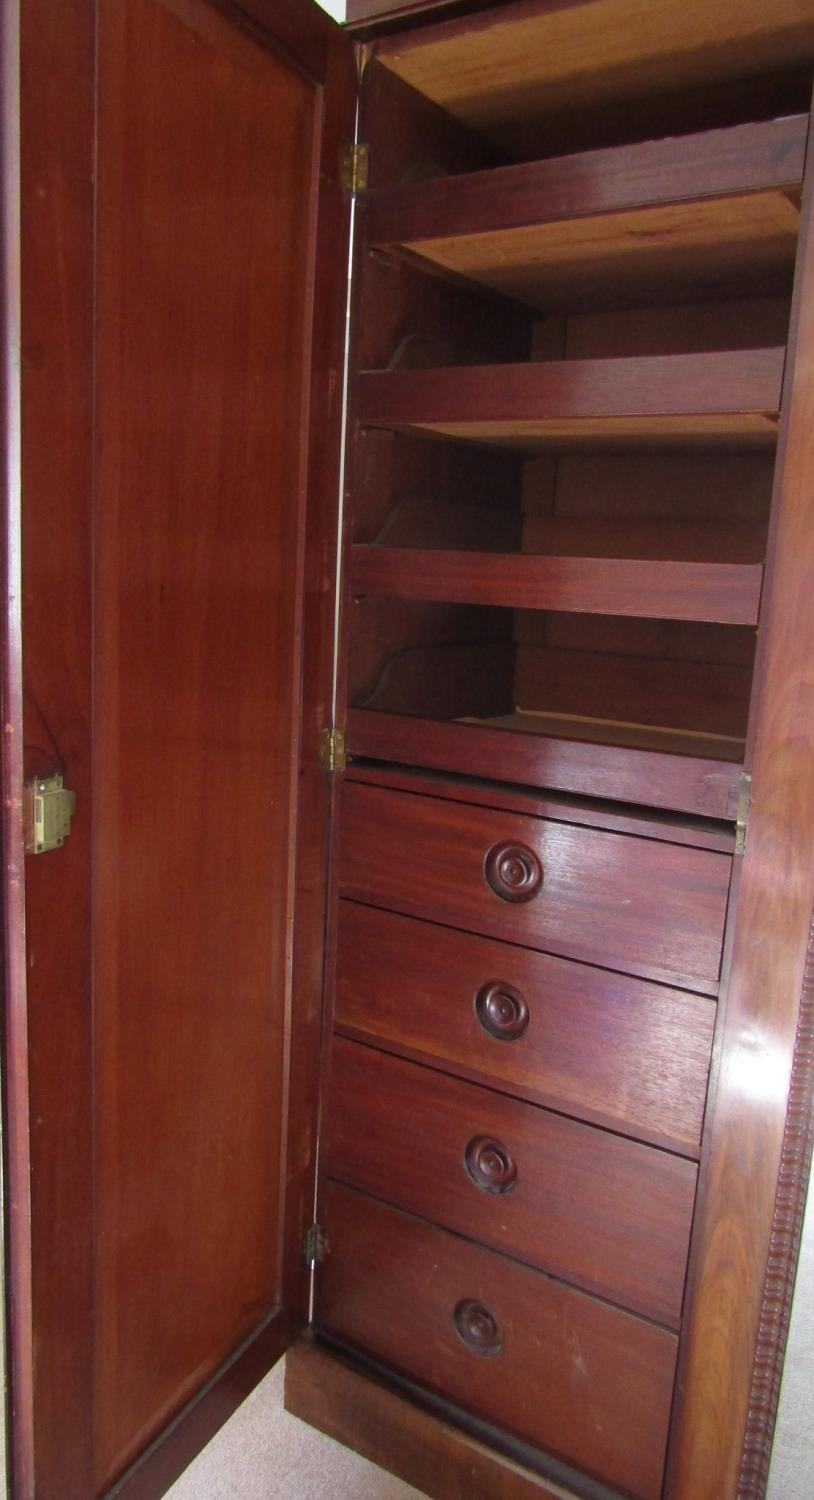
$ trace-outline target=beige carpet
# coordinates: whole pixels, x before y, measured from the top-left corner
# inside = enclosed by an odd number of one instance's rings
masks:
[[[282,1360],[246,1401],[167,1494],[166,1500],[332,1500],[341,1497],[356,1500],[422,1500],[420,1493],[285,1412],[283,1405],[283,1364]]]

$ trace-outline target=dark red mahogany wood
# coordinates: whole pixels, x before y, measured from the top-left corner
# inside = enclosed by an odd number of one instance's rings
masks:
[[[414,15],[423,21],[431,18],[424,13],[436,11],[445,16],[452,14],[466,14],[491,7],[496,0],[408,0],[403,4],[394,4],[392,0],[347,0],[346,12],[348,23],[355,23],[353,30],[358,31],[364,22],[380,22],[409,20]],[[498,5],[509,0],[497,0]]]
[[[707,819],[693,819],[590,799],[540,792],[528,787],[503,784],[499,781],[452,777],[437,772],[417,770],[398,765],[381,765],[352,761],[346,769],[345,780],[363,785],[377,786],[490,808],[546,816],[577,825],[631,834],[635,837],[669,842],[731,854],[735,845],[735,830]]]
[[[23,808],[20,793],[23,777],[23,744],[21,494],[21,336],[20,109],[19,2],[12,0],[0,10],[0,328],[3,349],[0,370],[0,435],[2,442],[0,565],[2,572],[3,608],[0,642],[0,700],[4,730],[0,750],[2,781],[2,849],[3,853],[2,980],[4,1003],[4,1109],[6,1205],[17,1226],[16,1259],[12,1267],[6,1261],[5,1304],[18,1335],[13,1352],[13,1371],[17,1376],[14,1446],[10,1467],[25,1495],[33,1490],[33,1436],[32,1259],[28,1128],[29,1090],[27,1077],[28,1033],[25,1003],[26,981]],[[6,1346],[4,1366],[11,1377]]]
[[[78,801],[72,836],[62,849],[25,863],[27,969],[9,977],[6,1000],[10,1054],[6,1080],[9,1127],[9,1277],[11,1296],[11,1430],[15,1495],[85,1500],[92,1490],[92,1143],[90,931],[91,722],[91,543],[93,477],[92,420],[94,7],[85,0],[70,0],[59,8],[34,0],[21,6],[19,42],[9,36],[8,66],[19,50],[21,77],[19,132],[22,168],[19,234],[7,246],[22,261],[22,554],[24,753],[4,791],[19,808],[21,777],[62,770]],[[18,128],[9,120],[12,142]]]
[[[691,1155],[698,1153],[712,1043],[714,1005],[700,997],[356,904],[343,901],[339,919],[335,1024],[343,1034],[392,1050],[552,1108]]]
[[[648,205],[738,194],[773,187],[798,187],[802,179],[808,116],[801,115],[665,140],[650,141],[411,184],[371,196],[365,204],[366,239],[369,245],[394,245],[438,238],[481,234],[500,229],[605,213]]]
[[[326,1196],[325,1217],[332,1248],[320,1280],[318,1314],[321,1326],[401,1369],[481,1415],[554,1451],[561,1457],[632,1494],[654,1500],[659,1492],[676,1345],[673,1335],[498,1256],[346,1188],[331,1185]],[[467,1346],[455,1322],[463,1301],[484,1308],[483,1338],[503,1345],[488,1354]],[[399,1271],[383,1277],[382,1263]]]
[[[395,547],[357,546],[350,549],[351,586],[356,593],[461,603],[665,619],[712,621],[726,624],[753,625],[757,620],[763,572],[761,565],[554,557],[467,552]]]
[[[413,1484],[421,1493],[445,1500],[572,1500],[558,1483],[549,1482],[468,1432],[407,1399],[388,1382],[367,1370],[363,1373],[331,1347],[330,1351],[306,1335],[293,1346],[286,1358],[285,1389],[286,1409]]]
[[[325,1168],[329,1176],[404,1207],[674,1328],[679,1322],[696,1178],[695,1163],[554,1114],[345,1039],[335,1039],[330,1092],[325,1117]]]
[[[34,2],[23,7],[23,351],[24,613],[27,771],[61,769],[79,797],[73,833],[60,852],[27,863],[28,995],[19,968],[6,989],[14,1066],[9,1082],[13,1426],[16,1496],[86,1500],[134,1458],[120,1493],[146,1500],[161,1494],[302,1325],[308,1295],[300,1241],[312,1213],[327,787],[318,765],[318,733],[326,719],[332,661],[330,626],[344,305],[332,268],[346,257],[347,200],[337,181],[339,144],[353,132],[355,77],[351,45],[309,2],[213,7],[194,0],[102,0],[94,59],[95,5],[83,0],[55,9]],[[269,907],[302,1002],[292,1016],[284,977],[268,1005],[233,985],[252,948],[226,936],[262,897],[263,885],[227,877],[252,845],[276,884]],[[266,808],[277,807],[282,858],[232,836],[230,747],[251,746],[251,786],[268,775],[269,724],[276,741]],[[97,477],[96,788],[90,782],[90,593],[94,415],[102,454]],[[93,790],[100,792],[95,874],[98,958],[96,1087],[90,1059],[90,816]],[[268,460],[247,429],[285,405],[266,372],[285,368],[288,435]],[[96,1202],[98,1399],[92,1411],[92,1103],[101,1168]],[[280,1047],[274,1096],[244,1063],[267,1054],[276,1027]],[[257,606],[270,552],[286,574],[275,612]],[[94,285],[94,78],[99,78],[101,127],[97,160],[98,287]],[[123,970],[103,916],[121,895]],[[200,913],[224,950],[205,975]],[[244,668],[276,699],[272,715],[262,694],[236,695]],[[168,1441],[137,1460],[168,1414],[178,1417]],[[278,1182],[286,1208],[259,1241]],[[14,145],[13,95],[4,90],[5,140]],[[96,299],[97,409],[92,401],[94,295]],[[7,759],[14,808],[20,805],[19,769]],[[305,664],[301,767],[298,677]],[[262,492],[262,526],[251,527],[252,508]],[[278,353],[267,360],[269,316]],[[263,1308],[257,1282],[273,1283]],[[196,1194],[206,1211],[194,1231]],[[278,228],[285,205],[295,227]],[[221,1014],[227,1033],[212,1047]],[[15,48],[3,49],[11,79]],[[250,304],[262,282],[262,311]]]
[[[688,754],[670,754],[606,744],[491,728],[486,724],[436,723],[432,720],[351,708],[348,712],[348,751],[377,760],[391,760],[438,771],[453,771],[525,784],[627,802],[643,801],[650,806],[710,817],[736,817],[742,765],[724,760],[708,760]]]
[[[738,763],[550,737],[478,725],[475,732],[473,726],[361,709],[347,711],[347,744],[350,754],[444,771],[457,771],[474,776],[491,777],[534,786],[718,818],[734,818],[737,808],[741,767]]]
[[[359,376],[357,416],[361,422],[395,426],[494,423],[541,419],[572,420],[608,417],[644,417],[752,413],[776,414],[779,408],[785,350],[781,348],[729,352],[606,359],[568,359],[526,364],[373,372]]]
[[[764,1296],[775,1298],[778,1310],[787,1309],[796,1247],[794,1234],[781,1249],[773,1239],[778,1209],[800,1188],[805,1158],[784,1162],[784,1140],[800,1109],[793,1091],[801,996],[807,1007],[806,980],[814,886],[814,687],[810,666],[814,649],[814,528],[811,523],[810,478],[814,452],[814,239],[812,235],[814,192],[809,180],[804,194],[803,233],[797,274],[760,639],[756,689],[750,733],[753,780],[748,832],[734,909],[719,1056],[712,1089],[709,1144],[702,1173],[688,1293],[688,1315],[670,1473],[670,1500],[707,1500],[760,1494],[774,1416],[772,1385],[762,1378],[782,1357],[782,1315],[767,1336]],[[755,1481],[753,1453],[763,1450]],[[802,1066],[809,1024],[804,1014]]]
[[[395,793],[348,783],[344,789],[340,879],[344,896],[544,950],[712,994],[716,994],[730,869],[730,859],[699,850],[627,838],[559,823]],[[493,844],[506,840],[523,843],[535,852],[545,873],[541,887],[531,902],[505,903],[490,889],[484,875],[484,862]]]

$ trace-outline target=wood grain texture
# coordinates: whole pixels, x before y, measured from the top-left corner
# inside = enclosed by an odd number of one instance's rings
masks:
[[[265,44],[311,78],[312,82],[322,84],[330,73],[337,43],[337,25],[322,7],[302,0],[207,0],[226,15],[230,21],[262,38]]]
[[[596,736],[603,744],[577,738],[580,726],[574,726],[570,739],[565,719],[546,732],[545,721],[540,722],[535,733],[490,726],[488,720],[477,725],[442,722],[396,713],[351,708],[347,715],[347,746],[350,754],[479,777],[493,777],[527,786],[604,798],[711,817],[732,818],[736,813],[740,772],[740,762],[707,759],[689,737],[681,748],[687,753],[671,753],[680,745],[679,735],[670,750],[655,736],[652,750],[612,742],[613,726],[608,723]]]
[[[737,296],[723,300],[719,297],[655,306],[650,305],[582,311],[568,318],[564,358],[590,360],[712,354],[784,349],[787,342],[790,312],[790,295]],[[716,493],[707,516],[710,520],[726,497],[735,498],[727,485],[723,493]],[[535,348],[534,358],[545,360],[551,357],[544,337]],[[740,455],[740,463],[749,462],[756,469],[761,466],[761,455]],[[711,455],[721,467],[726,460],[725,454]],[[771,497],[771,481],[764,489],[765,502]],[[768,468],[767,457],[763,455],[762,468]],[[704,462],[704,455],[699,454],[696,461]]]
[[[384,68],[371,56],[367,55],[358,89],[361,139],[375,143],[368,163],[368,187],[356,205],[360,216],[364,218],[367,195],[390,191],[411,172],[425,177],[436,173],[467,174],[505,165],[505,154],[489,144],[481,135],[454,121],[448,114]],[[367,244],[367,238],[362,231],[362,241]]]
[[[794,1060],[775,1201],[770,1250],[766,1272],[738,1492],[739,1500],[762,1500],[766,1490],[782,1374],[810,1174],[814,1141],[814,925],[811,933],[795,1043]]]
[[[24,727],[23,771],[26,776],[61,770],[78,800],[71,839],[57,852],[25,862],[25,896],[27,935],[26,974],[14,975],[9,990],[9,1143],[11,1154],[9,1242],[13,1350],[11,1367],[14,1482],[21,1496],[85,1500],[91,1490],[92,1184],[90,923],[91,735],[91,500],[93,484],[93,359],[92,332],[94,29],[93,5],[75,0],[58,9],[34,0],[20,8],[20,105],[21,231],[22,291],[21,359],[22,443],[22,572]],[[18,125],[9,121],[11,145]],[[19,781],[11,794],[19,807]]]
[[[35,1461],[32,1335],[32,1287],[28,1059],[24,877],[23,778],[22,573],[21,537],[22,443],[21,337],[22,327],[20,152],[20,9],[16,0],[0,12],[0,335],[3,344],[0,371],[0,438],[2,442],[0,549],[3,601],[0,629],[0,694],[4,727],[1,746],[3,896],[1,953],[6,1080],[2,1130],[5,1138],[5,1194],[15,1231],[4,1225],[3,1239],[6,1262],[5,1298],[12,1321],[4,1352],[8,1386],[14,1402],[13,1426],[6,1449],[7,1468],[24,1494],[31,1494]]]
[[[584,306],[587,302],[666,299],[680,287],[743,283],[791,282],[800,212],[792,196],[802,179],[807,115],[657,141],[651,141],[415,183],[371,196],[365,203],[365,231],[369,244],[408,247],[426,262],[543,308]]]
[[[510,638],[511,615],[498,616],[453,607],[429,610],[418,601],[399,601],[395,609],[390,601],[354,599],[351,628],[355,668],[362,680],[362,690],[351,693],[351,700],[381,708],[436,716],[445,719],[471,714],[488,715],[499,707],[507,713],[513,707],[512,684],[513,649]],[[372,680],[365,681],[360,670],[369,654],[378,670]],[[428,634],[431,645],[414,644]]]
[[[717,988],[730,867],[729,859],[702,851],[624,838],[559,823],[414,797],[348,783],[343,796],[342,890],[348,897],[565,956],[713,994]],[[545,874],[539,897],[524,905],[506,905],[486,884],[482,866],[491,846],[506,839],[527,845],[539,856]]]
[[[424,19],[424,13],[428,13],[427,19],[436,11],[440,14],[468,14],[495,4],[506,3],[506,0],[408,0],[403,4],[394,4],[392,0],[348,0],[346,7],[347,22],[354,33],[362,29],[366,32],[365,23],[400,24],[415,15]]]
[[[692,1156],[699,1151],[714,1024],[714,1006],[695,996],[347,902],[340,905],[334,1022],[341,1034],[388,1049],[573,1116]],[[488,983],[519,994],[526,1009],[526,1027],[518,1036],[490,1034],[478,1016],[475,1000]]]
[[[290,1086],[288,1046],[314,1044],[315,994],[292,1021],[291,978],[298,814],[325,817],[318,800],[299,803],[300,721],[311,334],[322,99],[306,73],[197,0],[105,2],[100,11],[99,76],[97,368],[96,681],[98,816],[95,851],[96,1107],[96,1487],[109,1486],[250,1338],[262,1337],[266,1369],[304,1315],[305,1275],[295,1274],[313,1150],[312,1131],[291,1142],[287,1131],[302,1124],[302,1099]],[[234,839],[233,796],[239,786],[254,802],[251,830]],[[314,422],[328,427],[329,370],[315,386]],[[316,829],[303,876],[319,890],[321,829]]]
[[[464,121],[511,148],[519,146],[533,121],[562,112],[577,111],[703,85],[794,66],[814,55],[814,21],[805,0],[779,0],[769,11],[756,0],[711,0],[698,15],[684,11],[670,0],[598,0],[520,0],[497,14],[453,20],[384,40],[375,47],[380,62]]]
[[[514,681],[516,703],[527,710],[651,725],[744,741],[752,675],[751,664],[662,657],[651,636],[640,644],[656,646],[651,657],[634,650],[614,651],[609,621],[604,635],[593,621],[597,650],[582,649],[572,635],[573,645],[518,644]],[[546,620],[546,634],[552,634],[550,621]]]
[[[334,662],[335,585],[339,539],[336,510],[336,489],[345,418],[341,394],[347,312],[341,284],[324,270],[347,258],[352,204],[339,179],[342,147],[352,133],[358,90],[356,58],[347,38],[335,27],[321,92],[318,197],[312,206],[316,209],[312,338],[310,346],[309,417],[307,432],[307,499],[303,545],[302,642],[296,844],[294,873],[290,1029],[288,1059],[287,1232],[283,1255],[283,1299],[300,1320],[310,1293],[310,1277],[301,1252],[304,1234],[313,1219],[317,1149],[324,977],[327,939],[325,915],[329,900],[333,783],[321,763],[322,736],[331,723]]]
[[[358,594],[425,599],[443,602],[627,616],[756,625],[763,572],[761,565],[695,562],[635,561],[619,558],[545,556],[538,554],[477,553],[415,547],[355,546],[350,555],[351,586]]]
[[[649,1500],[658,1494],[675,1356],[674,1336],[539,1275],[345,1188],[331,1187],[326,1202],[326,1222],[332,1246],[319,1286],[318,1325],[449,1396],[452,1400],[541,1445],[592,1474]],[[489,1308],[502,1330],[503,1352],[489,1359],[468,1350],[454,1328],[452,1312],[463,1297],[475,1298]]]
[[[791,283],[800,212],[794,192],[774,191],[628,210],[592,218],[569,219],[471,237],[424,241],[400,253],[404,258],[449,277],[465,277],[469,282],[547,314],[673,302],[687,298],[784,292]]]
[[[598,528],[617,522],[617,542],[622,543],[629,526],[634,537],[643,537],[643,528],[663,527],[665,536],[686,526],[686,537],[693,532],[712,534],[717,526],[723,535],[736,536],[739,525],[761,536],[761,552],[739,556],[737,560],[755,561],[764,559],[774,467],[773,455],[731,452],[682,454],[679,464],[673,454],[585,454],[565,456],[558,462],[556,478],[556,529],[581,522]],[[535,467],[528,466],[524,502],[525,520],[530,525],[551,511],[535,498]],[[604,327],[599,327],[599,316],[569,319],[569,341],[580,345],[588,341],[588,323],[592,321],[596,343],[604,341]],[[683,307],[685,337],[687,322],[704,322],[717,339],[719,330],[706,303],[699,314]],[[626,325],[628,338],[636,338],[638,318],[632,314],[625,325],[618,323],[606,336],[621,339]],[[672,339],[673,311],[660,309],[660,342]],[[755,302],[748,307],[740,303],[742,321],[748,325],[755,323]],[[719,332],[727,347],[736,330],[729,318]],[[785,338],[788,318],[778,315],[774,328],[781,341]],[[543,471],[551,460],[543,459]],[[652,341],[659,337],[654,327]]]
[[[598,746],[609,745],[614,748],[635,749],[674,756],[690,756],[702,761],[722,763],[729,771],[742,760],[744,741],[736,737],[720,736],[693,731],[688,732],[622,720],[606,720],[577,715],[572,716],[518,708],[512,714],[465,721],[527,735],[561,736],[574,742]]]
[[[652,205],[763,192],[770,189],[799,187],[802,181],[808,121],[806,114],[663,140],[657,140],[474,172],[461,172],[372,194],[364,203],[367,244],[383,246],[420,244],[423,255],[433,254],[426,242],[486,235],[558,220],[602,215]]]
[[[383,787],[482,807],[557,819],[576,825],[628,834],[643,839],[667,842],[732,854],[735,842],[734,830],[719,822],[642,809],[598,800],[537,791],[523,786],[503,784],[493,779],[475,780],[405,766],[365,764],[351,759],[343,780],[361,785]]]
[[[779,401],[785,351],[781,348],[722,353],[588,360],[574,359],[518,364],[366,373],[359,376],[357,415],[361,423],[425,429],[454,436],[518,441],[575,439],[647,437],[653,440],[753,436],[771,442]]]
[[[434,1500],[573,1500],[573,1491],[541,1476],[465,1430],[463,1422],[455,1424],[433,1408],[432,1397],[425,1397],[420,1406],[411,1401],[376,1373],[356,1368],[347,1357],[306,1335],[296,1342],[286,1357],[285,1409],[409,1483]]]
[[[694,1163],[346,1039],[334,1039],[330,1091],[325,1112],[324,1167],[328,1176],[401,1206],[612,1301],[675,1328],[679,1324],[696,1178]]]
[[[360,241],[358,256],[355,334],[358,345],[358,368],[365,370],[407,369],[453,364],[498,364],[526,360],[531,343],[533,316],[532,310],[497,296],[472,283],[430,276],[419,266],[402,259],[366,252]]]
[[[503,537],[502,551],[519,546],[522,526],[520,499],[523,460],[513,455],[439,442],[383,429],[364,428],[355,447],[355,479],[352,512],[352,538],[355,543],[376,542],[411,532],[418,542],[417,525],[431,526],[433,537],[447,535],[483,537],[493,535],[497,546]]]
[[[652,520],[614,513],[611,505],[602,513],[603,496],[597,496],[598,517],[572,518],[568,516],[526,513],[523,519],[523,552],[577,558],[618,558],[689,563],[755,564],[764,562],[766,546],[766,523],[741,520],[739,506],[733,516],[722,520],[697,521],[683,517],[678,506],[673,516]],[[723,509],[726,503],[725,496],[714,496]],[[422,545],[420,539],[407,545]]]
[[[767,591],[763,607],[750,739],[753,791],[747,842],[733,917],[720,1053],[711,1096],[710,1138],[701,1185],[689,1284],[689,1317],[672,1454],[669,1494],[677,1500],[728,1500],[738,1494],[753,1386],[755,1354],[759,1353],[767,1270],[770,1260],[801,998],[804,990],[814,885],[814,758],[810,741],[814,699],[810,666],[814,631],[814,606],[810,587],[814,542],[808,498],[814,401],[811,360],[814,343],[814,249],[810,226],[814,200],[809,182],[804,192],[804,231],[798,268],[769,551]]]

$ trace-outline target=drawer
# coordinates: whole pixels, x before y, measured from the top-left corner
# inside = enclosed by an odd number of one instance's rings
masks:
[[[715,1017],[715,1003],[699,996],[343,900],[339,916],[335,1024],[347,1036],[385,1046],[563,1112],[690,1154],[699,1148]]]
[[[613,969],[712,994],[717,992],[731,860],[729,855],[350,782],[343,788],[340,887],[346,897]]]
[[[679,1322],[697,1171],[692,1162],[342,1038],[334,1038],[329,1105],[325,1117],[325,1166],[328,1175],[528,1262],[628,1308],[676,1327]]]
[[[322,1208],[330,1249],[318,1278],[317,1326],[433,1389],[469,1411],[549,1452],[600,1480],[644,1500],[655,1500],[660,1492],[678,1342],[675,1335],[349,1189],[329,1183]]]

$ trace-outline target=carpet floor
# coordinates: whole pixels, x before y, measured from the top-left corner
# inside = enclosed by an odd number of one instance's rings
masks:
[[[164,1500],[335,1500],[424,1500],[419,1492],[287,1413],[283,1406],[283,1364],[282,1360],[230,1419],[167,1494]]]

